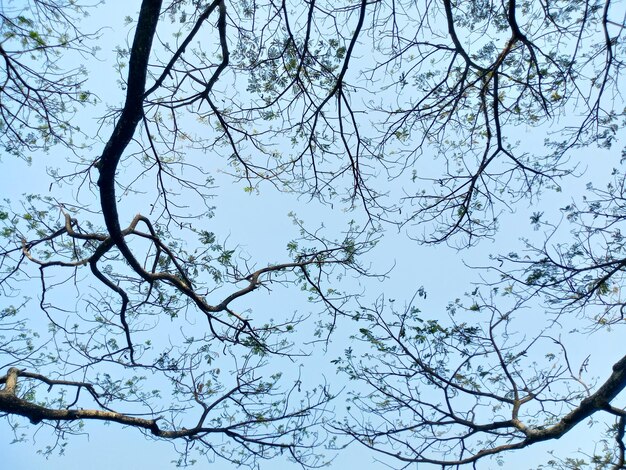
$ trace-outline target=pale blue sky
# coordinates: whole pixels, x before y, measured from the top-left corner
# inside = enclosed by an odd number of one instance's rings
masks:
[[[551,195],[538,206],[519,205],[514,213],[503,216],[497,242],[485,241],[472,251],[458,252],[445,246],[423,247],[407,239],[406,233],[390,229],[374,252],[366,256],[374,271],[383,272],[394,266],[385,282],[373,280],[362,281],[362,287],[357,287],[357,281],[346,278],[346,286],[367,290],[363,302],[374,301],[380,294],[406,302],[421,285],[426,289],[429,297],[419,305],[422,311],[435,318],[444,318],[446,304],[473,288],[471,283],[479,281],[475,273],[463,264],[488,266],[488,254],[519,249],[518,237],[523,233],[540,240],[543,233],[531,232],[529,215],[538,210],[554,214],[576,194],[580,194],[589,180],[607,177],[609,167],[618,164],[619,155],[594,150],[594,160],[603,162],[580,179],[571,181],[561,195]],[[218,188],[213,202],[217,209],[216,216],[210,222],[220,238],[228,237],[231,244],[243,248],[259,266],[287,259],[286,244],[298,235],[287,214],[293,210],[313,228],[322,223],[330,229],[343,226],[354,214],[291,195],[278,193],[269,186],[260,188],[260,193],[246,194],[243,183],[232,184],[225,175],[217,175]],[[44,427],[24,443],[9,445],[10,433],[6,421],[0,423],[0,454],[4,465],[12,470],[55,469],[171,469],[176,456],[171,443],[146,439],[137,431],[113,424],[106,426],[96,422],[86,422],[85,431],[89,435],[70,438],[65,456],[46,459],[34,452],[49,442],[49,431]],[[87,88],[95,90],[105,103],[118,104],[123,98],[115,83],[113,49],[130,29],[122,24],[125,14],[132,14],[139,2],[116,2],[116,8],[104,7],[85,22],[86,29],[104,27],[99,61],[88,65],[92,71]],[[32,167],[3,156],[0,183],[2,196],[16,200],[21,193],[36,192],[47,194],[49,183],[44,167],[62,167],[68,152],[54,148],[48,156],[35,156]],[[327,355],[317,350],[311,358],[302,359],[310,382],[325,378],[336,391],[352,386],[334,373],[334,367],[328,361],[343,353],[349,335],[358,332],[358,325],[345,322],[333,336]],[[546,461],[546,451],[555,448],[565,457],[583,445],[589,452],[589,429],[582,425],[556,443],[545,443],[505,456],[505,468],[523,470]],[[591,375],[606,377],[612,363],[622,355],[618,335],[598,334],[590,338],[594,347],[574,348],[571,353],[573,363],[581,362],[591,349],[593,354],[590,364]],[[296,309],[306,311],[307,305],[298,300],[298,294],[278,288],[270,294],[259,292],[243,299],[240,308],[252,307],[256,314],[272,314],[277,302],[287,310]],[[386,469],[375,455],[354,444],[335,458],[330,469]],[[297,468],[294,464],[283,461],[261,462],[261,467],[268,470]],[[534,134],[520,130],[518,137],[531,149],[537,140]],[[212,465],[201,463],[195,468],[231,469],[232,465],[219,461]],[[87,133],[95,132],[97,121],[81,118],[81,125]],[[488,460],[478,465],[480,469],[497,468],[497,462]],[[95,157],[101,148],[97,142],[92,149]],[[142,209],[124,207],[131,214]],[[105,108],[97,107],[93,119]],[[107,129],[100,136],[108,137]],[[420,469],[428,466],[409,466]]]

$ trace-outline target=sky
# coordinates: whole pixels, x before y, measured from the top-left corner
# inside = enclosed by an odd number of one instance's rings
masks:
[[[487,266],[489,254],[520,248],[520,232],[541,240],[543,234],[530,232],[530,215],[540,209],[558,215],[559,208],[584,191],[586,183],[607,177],[605,169],[618,164],[618,157],[608,152],[596,151],[593,156],[604,164],[586,168],[583,176],[568,183],[570,189],[543,201],[541,206],[526,204],[516,207],[514,213],[502,215],[502,227],[496,241],[485,241],[475,250],[461,252],[444,246],[421,246],[409,240],[405,231],[387,230],[376,250],[365,257],[376,272],[389,272],[388,279],[367,281],[361,288],[367,291],[367,299],[372,300],[381,295],[406,301],[422,286],[429,295],[419,307],[438,318],[443,317],[447,303],[473,289],[473,283],[478,281],[475,271],[467,266]],[[293,210],[313,227],[323,224],[327,227],[342,226],[354,215],[292,194],[279,193],[267,185],[251,193],[245,192],[243,183],[232,183],[225,174],[217,174],[214,204],[217,208],[216,215],[210,222],[234,245],[244,250],[260,265],[285,258],[287,243],[299,234],[288,215]],[[136,430],[92,422],[85,425],[85,435],[70,438],[64,456],[54,455],[46,459],[35,451],[50,442],[49,431],[44,427],[22,443],[10,444],[10,430],[4,420],[0,425],[0,453],[3,465],[14,470],[45,469],[91,469],[130,468],[171,469],[176,456],[170,443],[146,439]],[[85,29],[102,29],[101,49],[98,62],[90,62],[88,89],[95,90],[103,103],[119,104],[123,98],[115,83],[114,46],[132,30],[123,21],[125,14],[133,16],[138,2],[117,3],[115,8],[101,8],[84,22]],[[15,200],[24,192],[45,192],[50,185],[46,167],[63,167],[67,155],[54,149],[49,154],[36,156],[33,165],[1,155],[0,187],[3,196]],[[545,443],[504,457],[504,468],[525,469],[544,463],[547,451],[554,449],[567,456],[583,445],[587,450],[588,428],[582,425],[556,443]],[[349,335],[357,333],[358,325],[342,324],[332,338],[327,351],[314,351],[311,358],[304,359],[309,370],[314,371],[312,382],[322,377],[339,390],[345,386],[328,360],[343,354]],[[621,356],[618,334],[597,333],[590,338],[594,343],[589,375],[606,376],[611,363]],[[329,468],[387,468],[376,455],[366,452],[357,444],[353,444],[333,459]],[[294,304],[296,294],[278,289],[269,293],[255,293],[250,301],[255,313],[270,314],[276,307]],[[103,108],[99,107],[81,125],[86,132],[95,132],[99,125],[95,118]],[[297,466],[285,461],[261,462],[262,469],[289,469]],[[535,134],[529,129],[519,129],[518,138],[532,144]],[[233,468],[227,462],[219,461],[212,465],[201,463],[194,468]],[[588,349],[573,349],[572,362],[581,363]],[[486,461],[478,468],[497,468],[496,461]],[[98,154],[99,144],[94,144],[94,155]],[[127,213],[134,213],[135,207],[129,208]],[[36,159],[47,159],[45,165]],[[415,465],[407,468],[429,468]],[[53,191],[72,191],[58,188]],[[107,131],[100,133],[106,139]]]

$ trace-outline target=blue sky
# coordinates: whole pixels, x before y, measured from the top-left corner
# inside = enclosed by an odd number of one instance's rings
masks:
[[[372,302],[381,295],[405,303],[422,285],[429,295],[419,306],[433,318],[444,318],[446,304],[472,290],[479,277],[468,266],[487,266],[489,254],[520,249],[520,234],[540,240],[545,234],[531,231],[529,218],[532,213],[540,210],[557,218],[561,207],[582,194],[587,181],[598,181],[608,177],[608,169],[619,164],[618,155],[594,150],[594,167],[588,167],[583,153],[574,157],[583,160],[584,176],[565,183],[563,192],[543,199],[540,204],[519,204],[513,213],[503,214],[497,241],[487,240],[471,251],[457,251],[445,246],[420,246],[407,238],[406,230],[389,229],[375,250],[364,257],[374,272],[390,272],[384,281],[355,279],[348,276],[344,279],[345,287],[365,291],[363,302]],[[238,247],[259,266],[287,259],[286,245],[299,235],[288,214],[293,211],[311,227],[322,227],[331,234],[356,215],[342,210],[340,203],[331,208],[302,196],[278,193],[269,185],[261,185],[258,192],[246,193],[243,182],[234,183],[224,173],[216,173],[217,188],[212,202],[217,208],[215,217],[209,221],[197,221],[214,227],[219,237]],[[136,430],[90,422],[85,425],[85,435],[70,438],[65,456],[53,456],[46,460],[35,451],[50,442],[49,430],[44,427],[22,443],[9,444],[10,434],[7,423],[1,421],[0,434],[8,438],[0,440],[0,453],[7,468],[26,470],[34,468],[59,469],[83,469],[135,468],[170,469],[176,456],[171,443],[146,439]],[[115,84],[114,49],[132,30],[122,22],[125,14],[133,15],[137,2],[125,2],[128,13],[120,11],[120,2],[113,9],[109,4],[84,21],[86,30],[103,28],[99,61],[89,63],[90,74],[87,88],[95,91],[102,101],[89,118],[80,117],[84,131],[93,136],[98,128],[96,117],[105,109],[104,104],[120,104],[123,94]],[[35,155],[32,166],[3,156],[0,178],[3,196],[16,200],[23,193],[40,192],[45,194],[50,184],[45,168],[66,167],[67,152],[54,149],[47,155]],[[346,321],[332,337],[327,353],[317,348],[311,351],[311,357],[302,359],[303,368],[311,385],[324,379],[338,392],[344,390],[337,400],[340,404],[347,388],[353,386],[337,375],[329,360],[342,355],[350,336],[358,332],[358,325]],[[568,325],[554,333],[572,341],[593,341],[593,348],[573,348],[571,354],[572,363],[581,363],[590,349],[593,354],[588,375],[605,377],[612,362],[621,356],[619,335],[598,332],[587,340],[569,333]],[[556,443],[547,443],[504,456],[505,468],[526,469],[545,461],[547,451],[553,449],[566,456],[582,446],[588,450],[589,429],[582,425]],[[277,287],[270,292],[256,292],[236,306],[243,309],[251,308],[255,316],[272,315],[277,309],[306,311],[310,308],[298,293]],[[377,457],[355,443],[335,458],[329,468],[387,468]],[[517,136],[529,150],[538,143],[534,129],[519,129]],[[261,462],[262,469],[296,468],[293,464],[284,461]],[[123,216],[127,217],[144,209],[125,204]],[[541,313],[530,308],[529,313],[531,325],[541,320]],[[54,188],[53,192],[67,196],[73,188]],[[497,468],[494,460],[484,462],[478,468]],[[213,467],[227,469],[233,466],[219,460]],[[91,151],[95,157],[102,148],[96,140]],[[99,137],[106,139],[109,129],[102,129]],[[293,362],[294,370],[285,372],[287,376],[300,366]],[[288,367],[289,363],[280,362],[276,367]],[[38,314],[33,302],[33,316]],[[197,468],[209,467],[202,462]],[[594,429],[604,426],[599,422]]]

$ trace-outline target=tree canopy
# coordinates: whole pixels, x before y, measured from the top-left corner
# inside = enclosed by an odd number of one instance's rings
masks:
[[[320,467],[347,445],[370,449],[372,457],[400,469],[414,462],[444,468],[487,467],[512,451],[567,437],[575,427],[594,423],[589,447],[576,456],[548,456],[539,468],[625,468],[626,407],[620,394],[626,387],[626,352],[607,360],[597,343],[621,333],[626,246],[620,227],[626,216],[623,129],[624,5],[613,1],[308,1],[144,0],[131,3],[132,14],[122,19],[111,1],[10,0],[0,5],[0,143],[7,180],[24,195],[4,199],[0,205],[0,414],[20,441],[41,426],[49,426],[60,439],[46,448],[53,453],[61,441],[102,421],[177,444],[180,466],[192,463],[196,453],[256,468],[265,460],[282,456],[305,466]],[[265,202],[269,213],[276,193],[292,197],[295,239],[273,230],[283,254],[246,252],[217,214],[240,220],[242,208],[217,196],[224,184]],[[473,259],[465,296],[438,299],[445,307],[432,312],[424,287],[438,256],[447,251]],[[394,257],[412,262],[412,289],[391,298]],[[411,248],[394,251],[380,248],[390,236],[402,237]],[[326,382],[310,355],[321,356],[336,378]],[[126,36],[114,29],[115,45],[105,41],[111,21],[124,20]],[[300,214],[313,204],[323,220],[318,225]],[[271,297],[271,315],[259,313],[262,294]],[[29,175],[46,168],[45,182]],[[31,169],[15,170],[23,160]]]

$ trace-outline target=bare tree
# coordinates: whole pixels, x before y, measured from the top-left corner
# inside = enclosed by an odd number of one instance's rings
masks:
[[[84,135],[75,123],[83,106],[98,106],[83,81],[90,67],[65,67],[71,57],[89,62],[99,38],[76,27],[78,16],[98,8],[59,0],[20,3],[2,5],[0,139],[8,154],[28,157],[33,150],[70,149],[75,157],[50,173],[56,193],[45,197],[38,188],[19,203],[4,203],[0,287],[8,302],[0,315],[2,367],[0,410],[10,421],[26,416],[33,424],[49,423],[62,435],[78,431],[83,420],[111,421],[136,428],[155,437],[185,441],[182,464],[192,447],[249,466],[287,451],[303,465],[319,465],[320,423],[332,394],[323,383],[307,393],[298,374],[288,378],[268,372],[273,365],[302,353],[288,337],[307,317],[282,314],[277,321],[256,318],[237,308],[256,290],[273,285],[298,286],[322,312],[311,342],[327,340],[341,316],[359,320],[360,339],[376,351],[348,350],[338,367],[364,386],[351,399],[363,413],[331,427],[399,461],[456,466],[560,436],[597,411],[615,415],[616,451],[607,461],[618,468],[624,464],[623,410],[612,402],[625,385],[623,358],[597,387],[587,385],[568,360],[568,344],[552,334],[554,316],[592,319],[593,329],[621,321],[622,175],[586,209],[568,208],[576,241],[553,250],[548,242],[525,260],[513,254],[498,258],[495,268],[503,277],[466,307],[485,316],[474,324],[455,319],[461,303],[450,304],[450,320],[424,319],[411,301],[405,309],[387,308],[383,297],[367,308],[353,302],[360,290],[342,292],[333,285],[347,273],[362,278],[373,275],[359,260],[391,226],[422,242],[470,247],[486,237],[497,237],[500,214],[525,202],[537,203],[576,174],[572,151],[594,145],[609,148],[619,140],[623,104],[620,94],[624,22],[616,2],[367,1],[337,2],[142,0],[136,18],[129,18],[130,43],[117,48],[121,106],[108,108],[95,135]],[[358,220],[332,239],[298,221],[302,239],[289,243],[290,258],[260,267],[223,242],[209,227],[215,166],[252,191],[270,186],[354,211]],[[519,312],[543,293],[546,327],[517,340]],[[49,324],[47,332],[32,323],[34,307],[22,290],[33,278],[39,280],[38,304]],[[539,141],[519,142],[521,127],[554,130]],[[543,353],[547,343],[554,349],[538,366],[526,358]],[[77,292],[77,302],[63,295],[70,288]],[[537,211],[534,225],[545,227]]]
[[[487,457],[503,458],[502,454],[529,447],[540,442],[560,439],[576,426],[604,413],[615,418],[615,425],[598,432],[595,442],[605,442],[588,459],[576,457],[573,467],[552,458],[546,465],[551,468],[585,468],[586,464],[597,464],[596,468],[622,468],[624,464],[624,409],[614,401],[626,385],[626,358],[619,359],[600,383],[586,383],[585,372],[592,350],[579,365],[569,357],[585,339],[578,335],[562,338],[556,329],[542,324],[536,333],[528,326],[530,316],[535,324],[541,321],[519,301],[505,311],[494,306],[504,301],[494,297],[484,300],[476,291],[470,304],[457,301],[449,306],[449,320],[428,319],[414,303],[399,311],[382,299],[372,308],[363,308],[358,317],[367,324],[355,338],[356,342],[336,363],[351,379],[364,383],[350,397],[349,416],[335,426],[336,431],[347,434],[362,444],[402,464],[421,463],[454,468],[476,464]],[[467,317],[488,316],[487,324],[469,322]],[[358,342],[362,342],[372,348],[363,352]]]
[[[105,118],[113,127],[98,160],[79,163],[77,171],[68,176],[52,175],[60,182],[79,181],[98,197],[100,208],[94,219],[90,202],[65,201],[37,195],[28,196],[21,211],[8,206],[0,214],[5,224],[1,287],[6,298],[20,298],[20,282],[35,276],[40,278],[39,307],[50,323],[47,339],[29,328],[27,319],[32,308],[28,303],[7,306],[2,312],[4,335],[1,350],[6,374],[1,378],[0,411],[11,420],[25,416],[33,424],[52,423],[60,436],[78,432],[83,421],[110,421],[137,428],[154,437],[186,441],[181,462],[185,464],[189,449],[196,447],[239,464],[256,465],[256,460],[287,452],[299,462],[315,465],[320,461],[309,458],[322,438],[308,428],[323,419],[325,407],[331,396],[323,384],[300,394],[301,380],[293,375],[285,388],[279,381],[281,374],[266,375],[267,356],[288,357],[293,353],[287,335],[302,318],[287,315],[282,322],[256,321],[235,310],[231,304],[266,284],[294,283],[321,295],[323,281],[336,267],[357,268],[356,256],[369,242],[355,241],[350,233],[337,244],[320,240],[317,248],[294,250],[293,260],[258,268],[238,264],[238,254],[217,242],[214,234],[189,223],[190,217],[210,216],[211,209],[203,204],[199,214],[180,214],[181,206],[172,201],[172,182],[206,200],[211,190],[205,170],[180,158],[177,97],[162,98],[173,90],[192,94],[181,98],[185,108],[199,104],[212,106],[212,89],[228,63],[225,3],[217,1],[201,9],[196,3],[148,1],[142,2],[128,56],[124,106]],[[54,51],[44,38],[20,70],[19,60],[39,38],[38,27],[49,35],[70,28],[69,3],[33,2],[28,9],[6,11],[7,39],[22,49],[4,51],[6,85],[16,87],[21,95],[5,105],[4,139],[24,151],[37,145],[35,134],[24,149],[24,133],[44,125],[44,146],[50,133],[76,130],[62,123],[74,112],[64,102],[76,98],[75,71],[69,70],[57,81],[53,65],[33,61]],[[195,68],[197,75],[211,74],[200,92],[163,82],[169,77],[192,80],[182,53],[210,16],[216,19],[215,38],[223,47],[222,63]],[[157,177],[156,201],[148,207],[154,218],[138,214],[124,228],[120,227],[118,191],[136,191],[138,182],[119,180],[119,164],[140,158],[140,173]],[[158,23],[172,15],[190,15],[184,39],[173,51],[164,43],[159,51],[171,55],[164,63],[149,64]],[[79,290],[79,301],[73,307],[56,296],[73,283]],[[200,244],[190,253],[184,240],[173,238],[172,226],[188,232]],[[173,331],[165,319],[194,316],[193,320]],[[321,300],[329,310],[343,301],[340,295]],[[184,169],[204,175],[204,180],[182,179]],[[232,283],[234,288],[224,294],[220,287]],[[64,143],[78,153],[80,149],[69,140]],[[170,110],[169,122],[159,115]],[[76,33],[81,40],[89,37]]]

